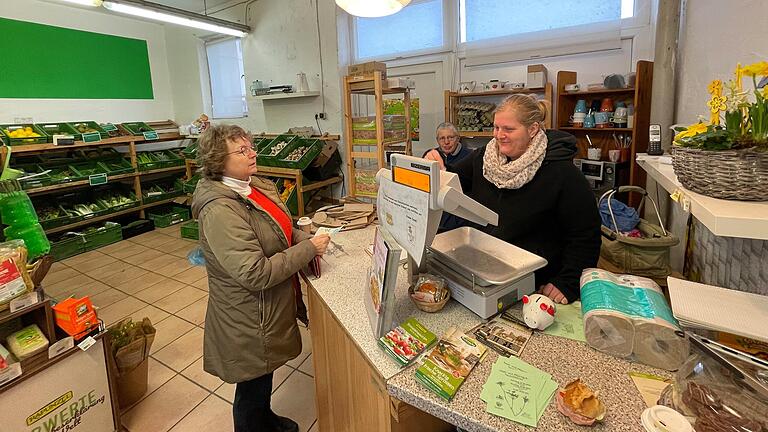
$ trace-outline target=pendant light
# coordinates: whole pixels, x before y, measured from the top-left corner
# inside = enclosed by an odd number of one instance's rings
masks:
[[[411,0],[335,0],[337,5],[349,14],[354,16],[367,18],[388,16],[396,13],[409,4]]]

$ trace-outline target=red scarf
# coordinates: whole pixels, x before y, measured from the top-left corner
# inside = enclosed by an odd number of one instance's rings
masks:
[[[288,246],[290,247],[292,243],[292,222],[290,217],[274,202],[260,191],[253,187],[251,187],[251,193],[247,196],[250,200],[265,210],[278,224],[281,228],[287,240]]]

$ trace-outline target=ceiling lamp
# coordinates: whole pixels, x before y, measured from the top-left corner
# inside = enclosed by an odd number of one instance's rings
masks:
[[[409,4],[411,0],[335,0],[337,5],[351,15],[361,17],[381,17],[391,15],[396,13]]]
[[[111,11],[178,25],[186,26],[217,33],[238,37],[245,37],[250,30],[249,26],[241,24],[162,5],[140,0],[104,0],[102,4],[105,8]]]

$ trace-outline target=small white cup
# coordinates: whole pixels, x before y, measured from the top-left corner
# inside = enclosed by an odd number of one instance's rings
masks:
[[[297,226],[303,231],[307,233],[311,233],[312,221],[309,217],[301,217],[297,222]]]
[[[587,158],[590,160],[600,160],[601,154],[601,149],[599,148],[588,148],[587,151]]]

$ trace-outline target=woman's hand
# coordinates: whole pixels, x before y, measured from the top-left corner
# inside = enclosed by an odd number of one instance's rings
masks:
[[[425,155],[425,159],[437,161],[441,170],[446,170],[446,168],[443,162],[442,158],[436,149],[432,149]]]
[[[539,292],[544,295],[548,297],[556,303],[559,304],[568,304],[568,300],[560,290],[555,286],[551,283],[548,283],[540,288]]]
[[[326,234],[315,236],[310,239],[315,248],[316,255],[321,256],[324,254],[327,248],[330,241],[330,236]]]

